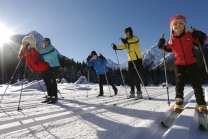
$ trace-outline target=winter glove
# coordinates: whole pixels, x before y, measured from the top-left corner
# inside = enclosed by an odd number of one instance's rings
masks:
[[[201,41],[206,40],[207,39],[207,35],[204,33],[200,31],[196,30],[195,29],[192,33],[192,37]]]
[[[26,49],[24,52],[25,57],[26,56],[30,54],[30,52],[31,54],[30,49]]]
[[[166,40],[164,38],[160,38],[160,40],[158,42],[158,47],[161,48],[165,45]]]
[[[101,53],[99,57],[99,58],[103,60],[107,60],[106,59]]]
[[[19,59],[20,57],[24,57],[24,52],[21,50],[20,50],[18,55]]]
[[[93,56],[89,55],[86,60],[89,61],[92,57]]]
[[[122,38],[121,37],[121,41],[125,44],[128,44],[128,41],[126,39]]]
[[[117,50],[117,47],[113,42],[112,47],[114,50]]]

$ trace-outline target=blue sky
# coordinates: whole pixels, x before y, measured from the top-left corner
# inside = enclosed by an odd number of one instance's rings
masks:
[[[102,53],[105,57],[117,62],[115,54],[111,47],[112,42],[118,45],[122,44],[119,38],[124,36],[123,32],[126,27],[132,27],[134,34],[140,38],[141,51],[143,52],[155,44],[163,33],[165,34],[165,38],[169,39],[169,21],[170,17],[176,14],[181,14],[187,17],[187,25],[189,28],[192,26],[208,34],[208,0],[202,0],[198,1],[194,0],[176,0],[172,1],[166,0],[0,0],[0,23],[5,25],[8,29],[14,28],[13,33],[16,34],[26,34],[31,31],[36,30],[45,37],[49,37],[51,40],[53,45],[58,49],[60,53],[70,58],[74,58],[75,61],[80,61],[85,60],[92,50],[94,50],[98,53]],[[127,61],[127,56],[124,50],[118,52],[120,63],[123,63]]]

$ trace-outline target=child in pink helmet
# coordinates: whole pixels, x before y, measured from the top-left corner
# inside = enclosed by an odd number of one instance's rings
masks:
[[[165,44],[165,39],[161,38],[158,43],[158,47],[168,52],[173,52],[175,56],[176,61],[175,62],[175,67],[177,79],[176,86],[176,96],[175,98],[176,102],[174,106],[174,111],[181,111],[184,97],[184,92],[183,94],[185,83],[186,72],[188,72],[192,87],[194,90],[194,92],[198,106],[199,113],[200,112],[202,112],[206,110],[206,104],[203,91],[202,86],[199,79],[199,75],[198,71],[197,60],[193,52],[194,46],[204,45],[205,42],[207,38],[206,34],[202,32],[195,29],[188,31],[186,24],[186,19],[184,16],[180,15],[177,14],[170,19],[170,32],[171,36],[166,45]]]

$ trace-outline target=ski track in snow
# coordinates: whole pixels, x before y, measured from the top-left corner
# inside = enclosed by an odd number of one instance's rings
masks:
[[[40,139],[84,139],[154,139],[160,139],[170,132],[171,129],[166,129],[160,126],[160,121],[166,117],[171,107],[167,105],[167,92],[166,88],[158,87],[146,87],[147,90],[152,100],[149,100],[144,88],[142,86],[143,95],[143,99],[136,101],[132,99],[126,99],[127,95],[123,86],[118,86],[118,95],[114,97],[109,97],[108,86],[104,85],[104,93],[105,97],[95,98],[99,91],[99,84],[90,84],[90,90],[87,84],[72,84],[64,83],[57,86],[64,98],[59,98],[59,102],[53,105],[40,103],[42,102],[44,94],[36,81],[28,84],[24,85],[20,107],[23,111],[18,112],[17,109],[19,98],[21,84],[14,86],[9,86],[9,87],[2,101],[0,111],[0,138],[3,139],[21,138]],[[197,124],[196,113],[190,122],[190,117],[189,119],[191,127],[188,137],[189,138],[193,139],[202,133],[201,139],[208,137],[208,132],[201,132],[197,130]],[[174,105],[175,87],[169,87],[171,106]],[[186,86],[184,91],[185,96],[190,97],[193,90],[190,86]],[[0,96],[1,98],[7,85],[1,85],[0,90]],[[127,86],[128,94],[131,89]],[[170,139],[174,139],[174,137],[167,137]],[[113,94],[113,90],[111,88],[111,94]],[[183,132],[184,128],[181,128],[181,132]],[[41,86],[43,83],[41,80]],[[88,97],[86,97],[88,91]],[[175,132],[178,134],[179,131]]]

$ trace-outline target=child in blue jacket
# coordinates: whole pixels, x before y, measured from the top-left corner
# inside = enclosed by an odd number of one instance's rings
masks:
[[[88,67],[93,66],[95,67],[93,68],[97,71],[96,72],[99,76],[99,81],[100,95],[99,93],[98,98],[99,96],[103,96],[103,78],[107,79],[105,78],[107,77],[108,82],[112,87],[114,91],[115,95],[117,95],[118,90],[114,84],[109,76],[109,71],[107,65],[106,67],[107,63],[107,60],[102,55],[98,56],[97,57],[97,53],[94,51],[91,52],[91,53],[86,60],[87,60],[87,65]]]

